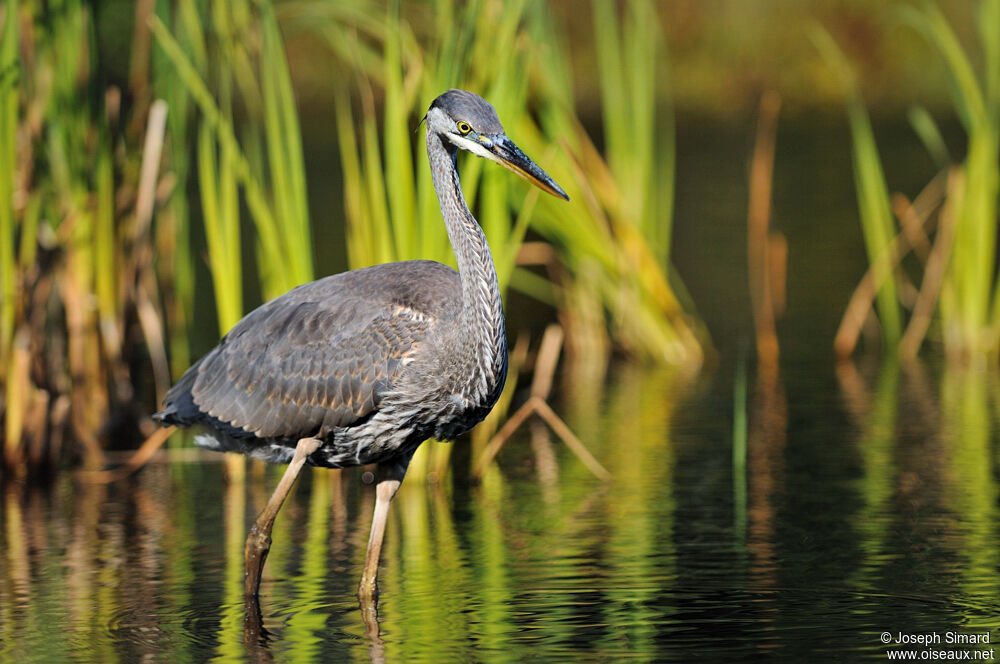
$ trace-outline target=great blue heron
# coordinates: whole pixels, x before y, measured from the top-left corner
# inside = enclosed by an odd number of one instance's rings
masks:
[[[154,416],[164,425],[204,425],[209,435],[197,437],[196,444],[216,450],[241,452],[270,462],[290,464],[246,539],[245,593],[256,598],[274,519],[304,463],[335,468],[376,463],[376,502],[359,596],[372,599],[388,509],[417,447],[429,437],[448,441],[469,430],[489,413],[504,386],[507,369],[507,346],[498,279],[486,237],[465,203],[456,166],[458,148],[503,165],[549,193],[568,200],[566,193],[507,137],[493,107],[475,93],[451,89],[433,100],[426,115],[426,143],[434,184],[459,271],[433,261],[417,260],[384,264],[334,275],[298,287],[249,313],[168,392],[162,410]]]

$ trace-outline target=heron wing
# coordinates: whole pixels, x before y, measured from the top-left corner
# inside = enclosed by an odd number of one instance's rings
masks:
[[[425,260],[385,265],[336,275],[300,287],[256,309],[239,322],[215,349],[188,371],[194,375],[189,387],[190,399],[198,411],[239,431],[262,438],[320,435],[332,428],[348,426],[364,419],[377,410],[385,394],[393,387],[409,360],[440,316],[448,314],[459,278],[452,269]]]

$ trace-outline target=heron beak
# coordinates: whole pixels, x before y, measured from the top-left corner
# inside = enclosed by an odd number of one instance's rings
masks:
[[[526,155],[508,138],[504,135],[490,137],[492,145],[486,147],[490,158],[548,193],[568,201],[569,197],[561,187]]]

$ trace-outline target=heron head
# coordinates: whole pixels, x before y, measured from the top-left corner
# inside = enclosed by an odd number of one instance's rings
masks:
[[[560,186],[518,148],[507,136],[493,106],[476,94],[462,90],[452,89],[442,94],[433,101],[426,115],[428,132],[435,132],[451,145],[502,165],[548,193],[569,201],[568,196]]]

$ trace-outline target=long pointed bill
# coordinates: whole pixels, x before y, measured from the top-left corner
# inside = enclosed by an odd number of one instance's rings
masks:
[[[506,136],[496,136],[491,146],[487,150],[490,158],[546,192],[568,201],[569,197],[559,185],[528,157]]]

